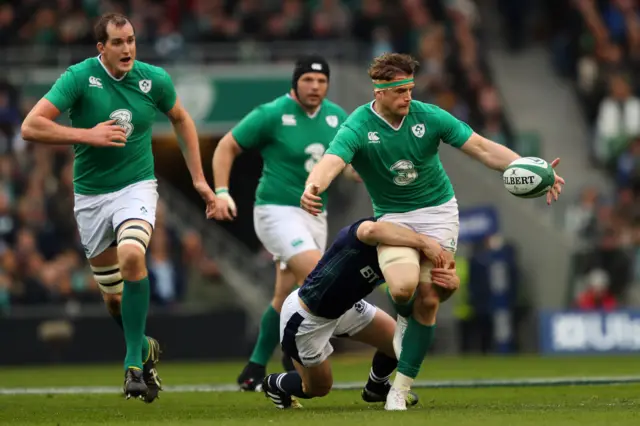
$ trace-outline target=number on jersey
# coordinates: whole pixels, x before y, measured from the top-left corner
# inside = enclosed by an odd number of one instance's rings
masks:
[[[116,124],[125,130],[126,134],[126,137],[129,137],[133,131],[134,125],[131,123],[132,119],[132,114],[129,110],[123,109],[118,109],[110,114],[109,118],[116,120]]]
[[[308,145],[305,149],[304,153],[311,157],[305,161],[305,169],[307,173],[310,173],[315,165],[319,162],[323,155],[324,155],[325,149],[324,145],[320,143],[315,143]]]

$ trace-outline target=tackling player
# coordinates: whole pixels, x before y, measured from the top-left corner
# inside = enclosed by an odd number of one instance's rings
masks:
[[[263,390],[278,408],[292,408],[292,396],[302,399],[325,396],[331,389],[333,382],[331,368],[328,358],[334,350],[329,339],[335,337],[347,337],[373,346],[378,349],[373,359],[369,379],[362,392],[362,398],[368,402],[381,402],[385,400],[390,389],[389,377],[398,364],[393,347],[395,322],[387,313],[362,300],[383,282],[376,249],[380,245],[411,247],[420,252],[436,266],[431,272],[433,283],[449,289],[458,288],[459,281],[452,266],[451,255],[445,252],[435,240],[388,222],[375,222],[371,220],[361,220],[342,229],[331,246],[299,290],[294,291],[285,301],[281,312],[280,335],[283,351],[294,359],[297,372],[271,374],[264,379]],[[408,393],[407,398],[411,405],[417,404],[417,395]]]
[[[360,175],[372,199],[375,215],[379,221],[394,222],[433,238],[449,251],[455,253],[459,231],[458,207],[452,186],[438,156],[440,141],[459,149],[491,169],[502,171],[513,161],[520,157],[516,153],[473,132],[469,126],[438,107],[411,99],[414,73],[418,63],[408,55],[391,53],[376,57],[369,70],[369,75],[373,82],[375,99],[355,110],[341,128],[323,158],[310,174],[301,202],[302,207],[313,215],[317,215],[323,202],[319,195],[324,193],[334,178],[349,163]],[[431,286],[431,262],[420,260],[419,252],[413,248],[379,245],[378,250],[379,262],[398,316],[394,345],[399,358],[398,370],[385,406],[386,410],[405,410],[407,393],[433,340],[439,304],[450,296],[451,292]],[[547,202],[557,199],[565,180],[556,175],[556,182],[547,194]],[[556,159],[550,164],[555,168],[560,160]]]
[[[279,314],[282,304],[297,283],[301,283],[316,265],[326,247],[327,229],[326,212],[321,209],[316,216],[310,216],[300,208],[299,203],[308,174],[320,159],[347,115],[344,110],[326,98],[330,75],[329,65],[321,56],[307,56],[299,59],[295,65],[290,92],[268,103],[258,106],[221,139],[214,153],[213,162],[214,181],[218,198],[214,217],[219,220],[233,220],[237,213],[235,204],[228,190],[229,176],[234,160],[243,150],[257,149],[265,162],[257,190],[253,215],[256,234],[266,249],[273,255],[276,262],[276,279],[273,299],[262,316],[258,338],[249,362],[236,380],[243,390],[254,390],[259,387],[266,373],[266,365],[278,344]],[[291,369],[290,360],[285,359],[285,368]]]
[[[99,55],[69,67],[58,79],[47,94],[35,105],[22,124],[22,135],[25,140],[47,144],[72,144],[75,153],[74,168],[75,215],[83,247],[109,312],[123,331],[126,345],[124,392],[127,398],[138,397],[152,403],[162,386],[156,370],[160,350],[158,342],[144,335],[150,294],[145,255],[152,234],[158,197],[152,150],[152,128],[158,110],[168,116],[179,138],[184,140],[183,153],[195,188],[206,203],[206,216],[213,217],[215,195],[204,178],[195,124],[178,99],[171,78],[163,69],[136,60],[136,35],[130,20],[121,14],[109,13],[101,17],[94,28]],[[61,126],[53,121],[68,109],[72,127]]]

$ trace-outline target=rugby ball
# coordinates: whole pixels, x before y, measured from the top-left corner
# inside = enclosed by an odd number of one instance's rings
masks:
[[[555,182],[555,175],[552,166],[544,160],[536,157],[523,157],[512,162],[503,173],[503,180],[505,188],[512,194],[518,197],[525,198],[536,198],[545,195]]]

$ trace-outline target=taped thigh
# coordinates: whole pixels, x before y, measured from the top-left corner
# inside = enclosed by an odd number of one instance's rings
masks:
[[[431,270],[432,270],[434,266],[432,262],[426,259],[422,259],[422,260],[420,264],[420,268],[419,283],[431,283]]]
[[[130,220],[122,224],[118,230],[117,239],[117,243],[118,247],[129,245],[134,246],[141,250],[145,254],[152,234],[151,225],[146,222],[139,220]]]
[[[411,264],[420,267],[420,253],[415,249],[406,247],[386,246],[380,246],[378,249],[378,259],[381,270],[383,272],[390,266],[396,264]]]
[[[118,294],[122,292],[123,288],[123,279],[118,265],[109,266],[101,267],[91,266],[95,278],[101,291],[106,294]]]

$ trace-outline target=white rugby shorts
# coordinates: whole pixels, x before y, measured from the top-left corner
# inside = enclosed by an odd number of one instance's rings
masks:
[[[74,213],[83,247],[87,258],[90,259],[102,253],[116,242],[116,231],[123,222],[133,219],[139,219],[148,222],[153,228],[155,224],[156,210],[158,199],[157,184],[156,180],[147,180],[132,184],[118,191],[112,193],[92,195],[75,194]]]
[[[323,254],[326,248],[328,231],[326,213],[314,216],[297,207],[274,205],[260,205],[254,207],[254,226],[257,237],[266,249],[274,256],[274,260],[281,261],[284,265],[290,259],[296,255],[309,250],[320,250]]]
[[[377,221],[384,222],[389,222],[404,226],[418,233],[434,239],[446,250],[455,253],[457,247],[459,231],[459,213],[457,201],[454,196],[451,200],[439,206],[423,208],[404,213],[391,213],[381,216]]]
[[[361,331],[374,320],[377,308],[364,300],[358,302],[338,319],[329,319],[315,316],[308,312],[301,306],[297,289],[288,296],[283,305],[280,316],[280,339],[283,352],[304,366],[309,367],[316,366],[322,363],[332,354],[334,349],[330,342],[331,337],[350,337]]]

